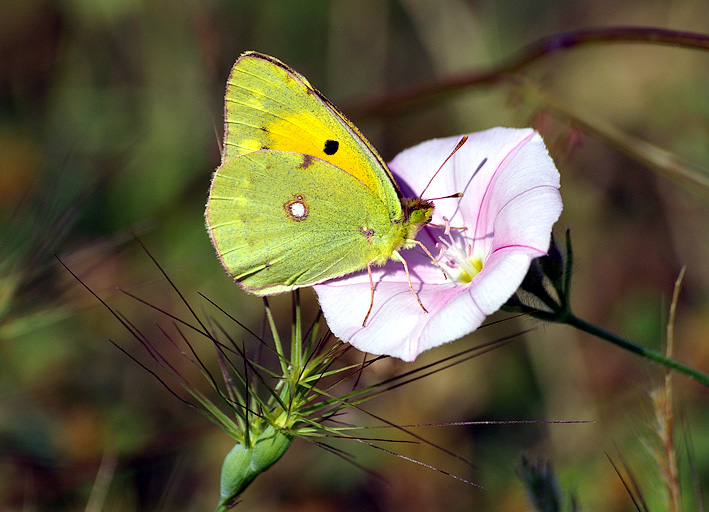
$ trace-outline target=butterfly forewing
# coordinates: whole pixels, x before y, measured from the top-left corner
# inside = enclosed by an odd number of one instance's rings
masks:
[[[318,157],[344,170],[359,180],[379,197],[389,210],[391,219],[401,219],[401,207],[395,183],[386,165],[373,147],[356,127],[302,76],[275,58],[254,52],[248,52],[240,57],[232,69],[228,82],[225,103],[226,118],[223,163],[233,157],[264,149],[289,151]]]

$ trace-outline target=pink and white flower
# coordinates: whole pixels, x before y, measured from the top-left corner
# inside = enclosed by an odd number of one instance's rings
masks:
[[[403,265],[394,261],[372,271],[375,288],[373,308],[364,328],[361,323],[370,305],[370,283],[366,270],[314,286],[330,329],[338,337],[365,352],[390,355],[411,362],[424,351],[459,338],[477,329],[487,316],[495,312],[517,291],[533,259],[545,254],[549,246],[551,229],[561,213],[562,203],[559,191],[559,174],[539,134],[531,129],[495,128],[470,135],[466,144],[447,162],[426,192],[426,197],[444,197],[462,191],[462,199],[437,199],[432,223],[441,226],[450,225],[449,231],[433,226],[425,226],[416,237],[437,257],[448,278],[444,279],[441,271],[419,247],[402,252],[409,266],[412,284],[428,312],[423,311],[410,290]],[[458,136],[427,141],[400,153],[389,165],[398,183],[415,198],[462,137]]]

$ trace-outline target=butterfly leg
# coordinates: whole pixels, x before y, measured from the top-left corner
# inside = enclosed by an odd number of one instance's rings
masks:
[[[403,264],[407,278],[409,288],[415,297],[418,303],[424,312],[428,313],[428,311],[423,304],[418,294],[414,289],[412,283],[408,265],[404,258],[396,251],[391,255],[393,260],[399,261]],[[370,285],[370,305],[362,325],[364,327],[366,326],[366,322],[373,308],[374,294],[375,289],[372,274],[372,266],[376,261],[372,261],[367,264],[367,268]],[[420,245],[433,262],[441,269],[445,279],[448,277],[427,248],[420,241],[413,241],[418,245]]]
[[[370,285],[370,293],[371,291],[370,299],[370,303],[369,308],[363,321],[362,326],[364,327],[366,326],[366,322],[371,312],[373,307],[374,293],[375,288],[373,282],[372,272],[371,268],[375,261],[372,261],[367,264],[367,268]]]
[[[412,240],[415,244],[420,246],[429,257],[436,266],[440,269],[443,274],[443,278],[447,280],[447,275],[443,269],[427,248],[426,248],[424,244],[417,240]],[[409,276],[408,272],[408,268],[406,269],[407,277]],[[406,268],[406,263],[404,262],[402,257],[402,261]],[[411,288],[411,282],[409,277],[409,285]],[[420,299],[419,302],[420,304]]]
[[[407,262],[405,260],[399,253],[395,251],[392,255],[391,259],[399,261],[403,264],[407,278],[409,288],[416,298],[420,306],[424,312],[428,313],[428,310],[424,306],[419,296],[413,287],[408,266]],[[430,255],[427,249],[426,252]],[[432,260],[434,258],[431,256]]]

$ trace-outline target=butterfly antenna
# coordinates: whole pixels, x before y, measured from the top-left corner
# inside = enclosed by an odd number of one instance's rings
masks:
[[[465,144],[468,139],[468,135],[464,135],[461,139],[456,146],[439,167],[437,171],[433,174],[426,186],[421,193],[419,197],[423,198],[424,194],[431,184],[433,180],[441,170],[442,168],[459,149]],[[455,195],[450,197],[456,197]]]

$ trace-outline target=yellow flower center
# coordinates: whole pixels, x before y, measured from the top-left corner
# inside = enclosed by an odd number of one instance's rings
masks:
[[[475,276],[482,270],[483,266],[482,259],[473,257],[459,263],[458,270],[458,275],[454,278],[460,282],[466,284],[470,283]]]

